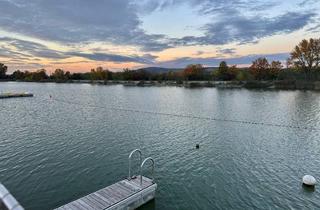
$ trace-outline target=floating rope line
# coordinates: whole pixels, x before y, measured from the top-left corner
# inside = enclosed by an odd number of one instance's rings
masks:
[[[52,100],[72,105],[84,106],[94,108],[100,108],[104,109],[108,108],[110,110],[125,112],[129,112],[145,114],[154,115],[167,116],[180,118],[184,118],[195,119],[211,121],[226,122],[243,124],[256,125],[266,126],[273,127],[277,127],[288,128],[306,130],[319,130],[320,132],[320,128],[304,126],[297,126],[281,124],[264,122],[257,122],[241,120],[225,119],[218,118],[212,117],[205,117],[193,115],[183,114],[166,113],[162,112],[158,112],[143,110],[133,109],[123,108],[111,107],[107,107],[95,105],[85,105],[78,103],[63,100],[59,99],[52,98],[49,100]]]

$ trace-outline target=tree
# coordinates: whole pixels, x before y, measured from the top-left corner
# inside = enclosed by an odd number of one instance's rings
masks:
[[[301,69],[305,72],[306,76],[308,76],[313,69],[315,69],[319,68],[320,62],[320,39],[312,39],[308,40],[304,39],[297,45],[291,53],[290,56],[290,61],[294,67]]]
[[[122,76],[123,74],[123,79],[126,80],[132,80],[133,79],[132,76],[132,71],[130,69],[126,68],[124,70],[123,68]]]
[[[250,72],[254,77],[255,79],[260,80],[266,79],[268,74],[268,71],[270,67],[270,65],[267,59],[262,57],[255,60],[250,67]]]
[[[184,69],[183,74],[185,79],[188,80],[201,80],[203,78],[204,74],[204,69],[202,65],[200,64],[191,64],[189,65]]]
[[[223,61],[219,64],[218,75],[219,79],[224,80],[229,80],[228,75],[228,68],[229,70],[227,63],[224,61]]]
[[[15,80],[23,80],[25,77],[25,73],[19,70],[17,70],[13,72],[11,76],[12,79]]]
[[[108,70],[104,70],[102,67],[98,67],[95,69],[91,69],[91,79],[94,80],[108,80],[109,72]]]
[[[213,72],[215,78],[219,80],[228,81],[236,79],[236,77],[239,71],[236,65],[229,67],[225,61],[222,61],[219,66],[218,70],[215,72]]]
[[[5,79],[6,77],[7,70],[7,66],[3,65],[5,64],[0,63],[0,79]]]
[[[56,69],[54,73],[52,75],[53,79],[57,81],[62,81],[66,80],[65,74],[63,70],[61,69]]]
[[[270,66],[269,79],[276,79],[278,76],[283,67],[282,63],[279,61],[272,61]]]
[[[46,73],[46,70],[45,69],[41,69],[39,70],[35,71],[37,72],[32,72],[31,75],[31,80],[36,81],[41,81],[47,79],[48,77]]]
[[[71,78],[71,74],[68,70],[65,74],[65,78],[66,80],[70,80]]]

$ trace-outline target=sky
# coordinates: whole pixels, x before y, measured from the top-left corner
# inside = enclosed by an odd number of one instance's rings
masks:
[[[9,73],[18,70],[35,70],[44,68],[50,73],[58,68],[73,72],[85,72],[98,66],[115,71],[125,68],[133,69],[142,67],[155,66],[174,68],[181,68],[192,63],[198,63],[208,66],[216,66],[223,60],[239,66],[247,66],[255,59],[262,56],[272,60],[285,61],[293,47],[303,39],[320,38],[320,0],[314,0],[214,0],[67,0],[0,0],[0,63],[5,63],[9,68]]]

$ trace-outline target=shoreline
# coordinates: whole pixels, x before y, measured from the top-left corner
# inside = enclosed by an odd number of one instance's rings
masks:
[[[157,86],[155,87],[172,86],[190,88],[215,88],[238,89],[242,88],[249,89],[254,89],[277,90],[311,90],[320,91],[320,81],[304,81],[300,80],[294,81],[279,80],[271,81],[137,81],[115,80],[78,80],[56,81],[49,80],[43,81],[31,81],[9,80],[0,80],[0,82],[26,82],[47,83],[86,84],[109,85],[118,85],[129,86],[144,87],[148,87]]]

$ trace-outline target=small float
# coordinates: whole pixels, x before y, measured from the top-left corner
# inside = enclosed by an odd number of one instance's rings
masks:
[[[304,185],[312,187],[315,186],[317,181],[316,180],[313,176],[309,175],[305,175],[302,179],[302,181]]]

